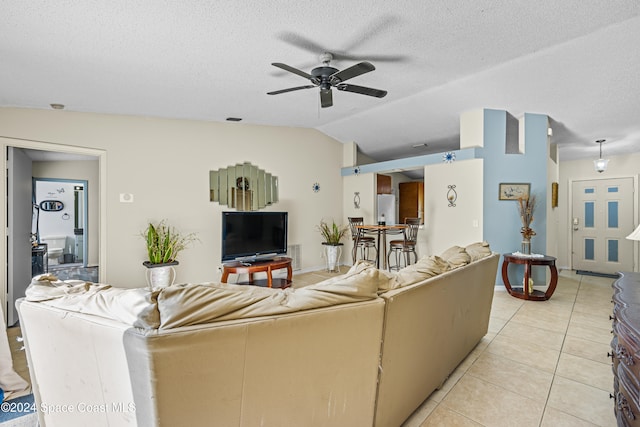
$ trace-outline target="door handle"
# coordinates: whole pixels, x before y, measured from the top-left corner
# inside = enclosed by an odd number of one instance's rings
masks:
[[[579,224],[579,218],[575,217],[574,217],[572,221],[573,226],[573,230],[576,231],[580,228],[578,226]]]

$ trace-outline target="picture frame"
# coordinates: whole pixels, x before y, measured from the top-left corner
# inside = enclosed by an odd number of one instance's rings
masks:
[[[528,198],[530,193],[530,183],[499,183],[499,200],[517,200],[521,198]]]

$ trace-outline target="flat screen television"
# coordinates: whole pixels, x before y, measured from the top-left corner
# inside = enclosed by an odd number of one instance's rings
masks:
[[[222,212],[222,262],[236,261],[251,262],[270,259],[287,252],[287,234],[288,212],[233,212]]]

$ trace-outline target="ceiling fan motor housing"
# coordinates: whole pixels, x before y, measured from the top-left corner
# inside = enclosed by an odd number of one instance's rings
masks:
[[[339,71],[338,69],[328,66],[323,66],[315,68],[311,71],[311,75],[315,78],[312,80],[315,84],[319,85],[322,90],[330,90],[331,86],[330,77]]]
[[[314,68],[311,72],[311,75],[315,77],[326,78],[328,79],[332,74],[334,74],[339,71],[339,70],[333,67],[327,66],[322,66]]]

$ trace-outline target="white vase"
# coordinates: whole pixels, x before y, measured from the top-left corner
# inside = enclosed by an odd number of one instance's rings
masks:
[[[332,245],[324,244],[325,248],[325,254],[327,266],[327,271],[332,272],[339,272],[339,263],[342,251],[342,245]]]
[[[143,263],[147,267],[146,274],[147,283],[151,289],[155,289],[167,287],[174,283],[176,274],[173,266],[179,264],[175,260],[174,262],[163,264],[155,264]]]

